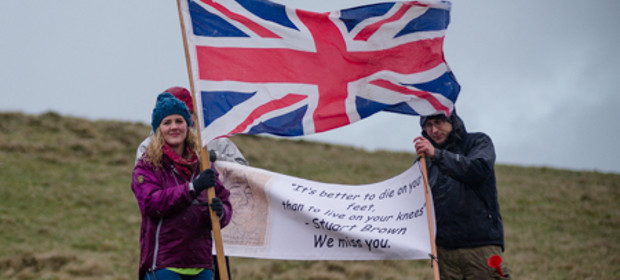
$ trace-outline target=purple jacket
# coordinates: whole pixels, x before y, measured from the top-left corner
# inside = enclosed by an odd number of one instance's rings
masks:
[[[142,217],[140,236],[140,246],[141,250],[139,272],[139,279],[143,279],[144,275],[148,271],[169,267],[182,268],[204,268],[213,269],[212,246],[211,223],[207,206],[202,204],[207,201],[206,189],[194,200],[190,194],[188,185],[190,181],[185,181],[174,169],[170,161],[164,156],[163,168],[157,169],[142,158],[133,170],[132,188],[137,200]],[[232,208],[229,198],[230,192],[224,187],[218,178],[215,188],[216,196],[222,200],[224,211],[219,223],[222,228],[228,224],[232,216]],[[199,175],[199,168],[194,173]]]

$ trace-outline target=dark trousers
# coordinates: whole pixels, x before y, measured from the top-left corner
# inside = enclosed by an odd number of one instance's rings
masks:
[[[487,260],[493,255],[501,255],[502,250],[500,246],[488,245],[490,246],[483,246],[470,248],[450,249],[444,248],[440,246],[437,247],[439,263],[440,280],[473,280],[510,279],[510,271],[505,262],[501,263],[501,269],[505,276],[503,279],[495,268],[489,267]]]
[[[170,270],[164,269],[160,269],[153,272],[149,272],[144,276],[143,280],[210,280],[214,278],[212,276],[214,271],[207,269],[204,270],[197,275],[190,276],[177,274],[177,273]]]

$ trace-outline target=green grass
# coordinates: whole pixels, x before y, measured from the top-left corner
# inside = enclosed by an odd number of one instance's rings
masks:
[[[112,121],[91,121],[48,113],[37,115],[26,115],[18,113],[0,113],[0,271],[0,279],[135,279],[137,274],[140,216],[130,185],[135,149],[151,129],[144,124]],[[497,165],[498,190],[506,232],[506,251],[504,257],[516,279],[620,279],[620,208],[619,204],[620,175],[552,169]],[[371,153],[354,148],[302,141],[281,140],[268,137],[236,136],[232,138],[253,166],[308,179],[346,184],[365,184],[387,179],[407,169],[416,157],[412,154],[381,151]],[[350,279],[433,279],[429,261],[294,261],[230,258],[232,279],[304,279],[323,280]]]

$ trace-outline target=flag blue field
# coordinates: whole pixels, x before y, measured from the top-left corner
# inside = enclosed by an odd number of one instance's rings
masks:
[[[412,115],[451,114],[460,88],[443,55],[443,43],[449,22],[450,2],[398,2],[369,5],[325,13],[305,11],[262,0],[213,1],[209,0],[182,0],[181,7],[185,29],[203,143],[222,136],[266,133],[283,136],[297,136],[323,132],[350,124],[383,110]]]

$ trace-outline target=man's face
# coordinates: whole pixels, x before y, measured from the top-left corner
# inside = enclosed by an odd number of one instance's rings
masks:
[[[427,134],[433,141],[439,145],[443,145],[446,141],[450,132],[452,131],[453,127],[451,123],[446,120],[442,118],[438,118],[432,119],[426,121],[424,125],[424,129]]]

